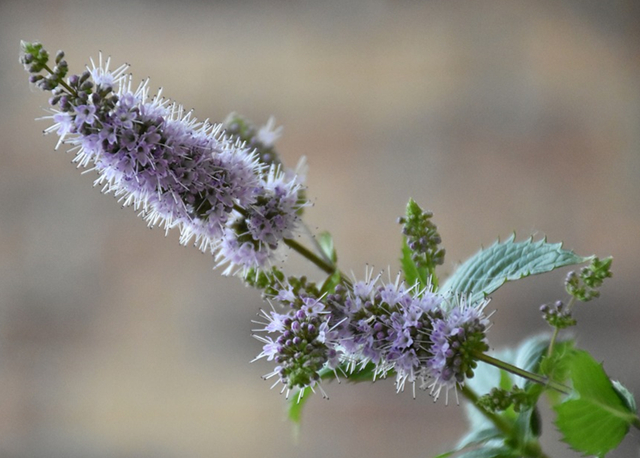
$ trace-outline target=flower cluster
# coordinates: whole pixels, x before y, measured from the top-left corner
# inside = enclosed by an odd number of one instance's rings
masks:
[[[399,279],[385,283],[368,271],[365,280],[350,282],[341,275],[334,288],[318,287],[304,278],[286,277],[271,264],[285,242],[313,260],[317,259],[292,240],[298,227],[301,211],[307,205],[302,173],[284,168],[273,146],[280,133],[272,118],[259,130],[237,115],[231,115],[222,125],[199,121],[160,94],[150,97],[148,79],[134,89],[126,64],[111,71],[109,59],[93,62],[83,74],[67,77],[68,66],[61,51],[56,56],[53,70],[48,66],[49,56],[39,43],[23,43],[22,62],[38,88],[52,92],[49,117],[54,122],[45,132],[58,134],[60,143],[71,144],[78,166],[95,170],[103,190],[118,197],[123,204],[139,210],[150,226],[179,227],[183,245],[193,241],[201,250],[213,253],[218,266],[227,265],[225,273],[243,272],[246,283],[264,288],[269,301],[282,309],[263,312],[259,338],[264,347],[256,359],[265,358],[278,366],[266,377],[276,377],[286,390],[318,386],[322,374],[328,371],[350,373],[374,366],[374,378],[395,374],[398,392],[408,384],[430,390],[434,398],[472,377],[478,355],[488,349],[485,336],[489,320],[482,314],[486,301],[471,305],[464,297],[445,297],[426,288],[408,287]],[[402,222],[409,249],[417,256],[413,261],[433,279],[433,269],[443,261],[444,254],[435,225],[430,222],[431,214],[423,211],[412,201]],[[334,265],[318,258],[316,262],[326,273],[337,273]]]
[[[443,388],[446,393],[473,376],[477,354],[489,350],[485,335],[490,323],[483,313],[487,301],[471,304],[463,297],[446,297],[427,290],[419,291],[399,281],[383,283],[369,272],[366,279],[347,286],[338,285],[333,293],[318,298],[309,290],[301,291],[285,283],[270,300],[282,305],[286,313],[280,313],[275,310],[262,313],[267,320],[258,331],[267,332],[267,336],[256,336],[264,344],[262,353],[257,357],[275,361],[278,365],[268,377],[276,375],[287,390],[318,386],[321,369],[335,372],[339,368],[349,374],[370,365],[374,366],[374,378],[384,377],[395,372],[397,391],[403,391],[407,383],[428,390],[437,400]]]
[[[561,301],[558,300],[551,304],[544,304],[540,306],[540,311],[544,320],[548,322],[550,326],[561,329],[576,325],[577,321],[573,317],[571,308],[567,306]]]
[[[147,79],[134,89],[126,64],[111,71],[109,59],[103,62],[102,57],[82,74],[70,76],[65,82],[68,66],[61,52],[57,53],[55,69],[49,69],[48,54],[40,44],[24,43],[21,61],[32,75],[30,80],[43,90],[51,91],[53,95],[50,100],[52,125],[45,132],[55,132],[60,138],[58,145],[63,142],[72,145],[78,167],[94,168],[99,175],[96,181],[104,190],[117,196],[124,205],[131,205],[143,215],[150,226],[161,225],[167,230],[178,226],[182,244],[193,242],[202,250],[215,253],[219,265],[228,265],[226,273],[253,268],[265,268],[276,255],[283,239],[292,237],[298,225],[300,209],[305,206],[302,179],[273,160],[264,162],[254,148],[222,129],[222,125],[199,122],[180,106],[161,97],[161,92],[150,98]],[[262,140],[261,146],[271,146],[280,133],[271,122],[256,133]],[[48,76],[40,75],[43,70],[48,72]]]

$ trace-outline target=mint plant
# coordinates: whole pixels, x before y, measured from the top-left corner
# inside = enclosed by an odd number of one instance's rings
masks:
[[[279,158],[274,145],[281,132],[272,119],[262,128],[233,113],[222,123],[199,122],[176,103],[149,93],[148,80],[135,87],[125,65],[110,70],[110,59],[92,62],[83,73],[68,76],[69,67],[60,50],[52,62],[42,44],[23,42],[20,60],[30,75],[30,83],[51,94],[47,118],[52,123],[44,132],[58,134],[58,144],[69,144],[77,166],[97,172],[95,184],[138,212],[149,225],[179,230],[181,244],[192,244],[213,256],[215,265],[261,292],[266,305],[255,322],[255,337],[263,346],[256,358],[273,362],[273,369],[265,376],[289,398],[289,418],[299,423],[305,401],[315,391],[328,398],[325,386],[337,378],[360,384],[387,377],[394,378],[397,392],[425,390],[436,400],[457,401],[464,397],[470,407],[470,430],[453,450],[439,456],[480,457],[546,457],[539,443],[541,428],[537,404],[546,398],[556,413],[555,425],[571,448],[582,454],[602,457],[617,446],[631,427],[640,428],[634,396],[621,384],[610,379],[601,365],[560,331],[577,324],[573,314],[576,304],[597,298],[603,281],[611,275],[611,258],[583,257],[545,240],[516,241],[515,236],[477,252],[442,282],[437,271],[446,253],[432,215],[411,198],[401,218],[400,271],[393,279],[367,268],[362,279],[348,276],[339,269],[337,250],[329,233],[321,233],[305,242],[304,209],[309,205],[304,179],[304,164],[290,169]],[[509,355],[489,354],[490,295],[506,283],[567,266],[583,266],[567,275],[565,285],[569,298],[539,307],[543,318],[552,328],[550,336],[527,339]],[[317,278],[286,273],[281,266],[288,248],[318,267]]]

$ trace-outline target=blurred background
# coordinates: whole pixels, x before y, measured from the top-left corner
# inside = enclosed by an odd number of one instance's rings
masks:
[[[117,63],[130,62],[136,81],[145,78],[204,119],[222,120],[233,110],[263,124],[272,114],[285,129],[278,150],[290,166],[307,156],[309,194],[315,205],[306,215],[311,228],[333,232],[343,270],[361,276],[367,264],[396,273],[400,234],[396,221],[410,196],[434,213],[447,253],[443,276],[480,247],[516,232],[519,239],[545,237],[583,255],[614,256],[614,278],[604,284],[601,299],[579,308],[577,343],[593,353],[611,375],[640,395],[640,319],[638,269],[640,246],[640,5],[637,1],[486,1],[482,2],[340,1],[50,1],[0,1],[0,457],[139,457],[172,458],[226,457],[429,456],[446,451],[465,431],[463,407],[433,402],[426,393],[396,395],[391,380],[356,386],[328,384],[331,400],[310,399],[297,440],[284,416],[285,399],[259,377],[272,369],[268,362],[248,363],[261,349],[251,335],[252,321],[263,304],[258,293],[213,270],[213,258],[177,244],[178,234],[148,229],[142,220],[91,185],[95,176],[75,170],[65,150],[53,151],[57,139],[40,135],[48,121],[38,121],[48,97],[29,86],[18,57],[20,40],[41,40],[52,53],[64,48],[73,73],[102,51]],[[505,286],[493,295],[490,343],[496,350],[547,329],[538,312],[539,304],[564,298],[564,270]],[[544,446],[551,457],[578,457],[559,441],[546,411]],[[632,431],[612,457],[639,456],[640,432]],[[291,255],[293,268],[304,264]]]

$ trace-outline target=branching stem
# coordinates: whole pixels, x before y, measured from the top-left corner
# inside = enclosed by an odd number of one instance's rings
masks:
[[[484,362],[526,379],[557,391],[568,396],[571,392],[570,388],[562,384],[549,379],[544,376],[527,371],[498,359],[492,357],[486,354],[475,351],[473,355],[476,359]]]

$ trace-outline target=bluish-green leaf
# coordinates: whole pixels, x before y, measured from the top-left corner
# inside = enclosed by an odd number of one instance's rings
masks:
[[[486,427],[473,429],[457,443],[455,452],[458,452],[466,448],[483,444],[491,440],[499,440],[503,439],[504,433],[496,428],[489,420]]]
[[[480,300],[495,291],[506,282],[515,280],[529,276],[548,272],[561,267],[582,263],[591,259],[575,255],[572,251],[564,250],[561,243],[551,244],[543,240],[535,242],[531,239],[521,242],[514,242],[514,236],[503,242],[497,242],[489,248],[481,250],[457,268],[453,275],[442,285],[441,291],[445,292],[449,291],[468,295],[472,301]]]
[[[607,452],[617,447],[628,431],[631,424],[637,422],[638,418],[635,412],[631,412],[614,389],[613,385],[600,364],[596,361],[586,351],[573,350],[568,363],[570,375],[577,398],[572,398],[554,407],[558,415],[556,425],[563,435],[563,439],[574,449],[588,455],[604,456]]]

